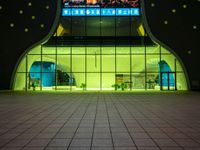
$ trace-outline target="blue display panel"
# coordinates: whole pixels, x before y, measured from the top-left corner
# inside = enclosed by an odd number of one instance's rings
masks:
[[[63,3],[62,16],[140,16],[140,13],[139,0],[63,0]]]
[[[140,12],[139,8],[63,8],[62,12],[62,16],[140,16]]]

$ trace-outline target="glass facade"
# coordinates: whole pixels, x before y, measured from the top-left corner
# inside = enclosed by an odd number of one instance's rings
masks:
[[[146,90],[176,90],[187,90],[187,85],[185,75],[181,66],[173,54],[158,45],[145,47],[129,46],[115,46],[117,45],[109,46],[71,46],[65,47],[57,46],[51,47],[42,45],[35,48],[28,53],[21,62],[16,75],[14,90],[65,90],[69,91],[94,90],[123,90],[127,91]],[[164,68],[160,65],[164,63]]]
[[[187,84],[184,71],[180,63],[174,55],[159,45],[154,43],[147,35],[142,25],[140,17],[133,17],[129,16],[125,17],[86,17],[74,17],[61,17],[59,25],[55,34],[47,42],[32,49],[21,60],[16,73],[14,83],[14,90],[18,90],[33,91],[31,90],[42,91],[46,90],[55,91],[90,91],[94,90],[98,91],[115,90],[126,91],[149,90],[187,90]]]

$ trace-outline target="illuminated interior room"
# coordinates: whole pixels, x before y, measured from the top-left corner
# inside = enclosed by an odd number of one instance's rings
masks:
[[[130,1],[125,2],[130,4],[131,7],[123,8],[104,8],[103,2],[99,4],[94,1],[88,1],[87,8],[80,7],[73,7],[73,5],[86,5],[82,3],[74,4],[73,1],[71,3],[64,1],[59,24],[55,33],[48,41],[31,49],[24,55],[20,61],[14,78],[13,89],[15,90],[34,91],[32,90],[41,91],[154,91],[187,90],[188,86],[185,72],[181,60],[171,51],[153,41],[146,32],[141,17],[141,11],[138,3]]]

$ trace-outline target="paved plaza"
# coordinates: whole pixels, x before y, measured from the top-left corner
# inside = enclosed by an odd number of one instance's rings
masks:
[[[200,150],[200,93],[192,92],[186,92],[182,93],[178,92],[134,93],[121,92],[105,93],[97,92],[91,93],[89,92],[81,93],[11,93],[0,93],[0,149],[5,150],[40,150],[44,149],[49,150],[134,150]]]

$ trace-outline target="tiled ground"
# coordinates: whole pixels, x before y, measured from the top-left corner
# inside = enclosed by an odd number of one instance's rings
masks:
[[[143,150],[200,150],[200,93],[176,93],[172,92],[166,93],[125,93],[56,93],[52,94],[48,93],[0,93],[0,149],[5,150],[9,149],[16,150],[20,149],[27,150],[40,150],[44,149],[49,150],[90,150]]]

